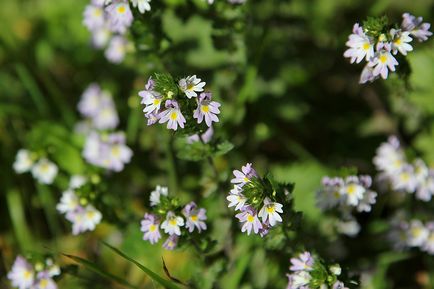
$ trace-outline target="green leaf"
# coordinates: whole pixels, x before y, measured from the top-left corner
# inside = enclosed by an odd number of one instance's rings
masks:
[[[128,256],[118,249],[108,244],[109,243],[101,242],[117,254],[125,259],[130,262],[134,264],[155,281],[162,285],[164,288],[171,289],[180,289],[180,287],[179,287],[172,282],[163,278],[159,275],[155,273],[135,260]]]
[[[102,276],[106,278],[114,281],[129,288],[137,289],[138,287],[132,285],[125,280],[117,276],[105,271],[101,269],[100,269],[98,265],[90,261],[77,256],[66,254],[62,254],[65,256],[71,259],[89,269]]]
[[[216,150],[215,154],[216,156],[223,155],[227,153],[233,149],[234,147],[234,146],[231,142],[227,141],[222,141],[224,142],[220,143],[216,146]]]

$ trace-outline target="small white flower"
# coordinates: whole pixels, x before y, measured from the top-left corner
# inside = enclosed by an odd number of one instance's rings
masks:
[[[417,220],[412,220],[410,223],[409,229],[407,231],[407,245],[411,247],[418,247],[423,245],[426,241],[429,236],[430,232],[423,224],[421,221]]]
[[[387,79],[388,75],[388,71],[395,71],[395,66],[399,64],[395,58],[390,52],[391,48],[390,44],[384,44],[383,48],[379,51],[373,59],[373,60],[369,62],[369,65],[374,68],[373,71],[373,76],[377,76],[381,75],[382,79]]]
[[[360,203],[358,202],[363,199],[363,196],[366,190],[362,185],[355,182],[348,182],[342,187],[340,191],[341,195],[345,196],[347,204],[352,206],[356,206]]]
[[[374,44],[372,40],[364,33],[362,27],[361,28],[357,22],[353,28],[353,34],[349,35],[349,40],[345,43],[349,48],[344,52],[344,57],[351,58],[351,63],[359,63],[365,58],[368,62],[374,55]]]
[[[197,93],[195,92],[201,92],[205,89],[202,88],[204,87],[206,83],[205,82],[201,82],[201,79],[196,77],[196,75],[192,75],[194,76],[187,76],[186,78],[182,78],[178,83],[181,90],[185,93],[188,98],[197,97]]]
[[[157,185],[154,191],[151,192],[150,197],[150,204],[151,206],[155,206],[159,204],[161,195],[166,196],[168,195],[168,188],[166,187],[161,186]]]
[[[173,212],[169,212],[166,217],[166,220],[161,224],[161,228],[165,231],[164,232],[170,235],[175,235],[173,234],[180,236],[181,234],[180,227],[184,226],[184,221],[182,217],[178,216],[176,216]]]
[[[393,38],[392,46],[392,50],[395,55],[399,52],[403,55],[407,55],[407,52],[413,50],[413,48],[409,43],[413,40],[410,36],[410,32],[406,31],[402,31],[394,29],[391,29],[390,33]]]
[[[310,281],[312,277],[311,276],[307,271],[298,271],[291,274],[291,281],[292,288],[299,288],[308,284],[309,284]]]
[[[277,222],[282,222],[282,219],[279,213],[283,213],[282,209],[283,205],[279,203],[275,202],[272,202],[267,196],[264,201],[264,204],[259,213],[259,215],[262,219],[263,224],[264,223],[268,220],[270,226],[274,226]]]
[[[336,224],[337,231],[342,234],[344,234],[350,237],[354,237],[355,236],[359,233],[361,228],[358,222],[354,220],[349,220],[351,221],[341,221]]]
[[[243,208],[244,207],[247,200],[247,198],[240,192],[242,191],[240,187],[238,185],[234,185],[234,187],[230,192],[226,199],[230,202],[228,206],[229,208],[235,206],[235,210],[239,210]]]
[[[27,289],[32,287],[35,277],[35,273],[33,268],[27,261],[27,260],[20,256],[18,256],[15,261],[10,272],[8,273],[7,277],[11,282],[13,287],[21,289]]]
[[[72,175],[69,184],[69,188],[72,189],[76,189],[81,187],[87,182],[87,178],[85,176],[79,175]]]
[[[133,7],[138,7],[139,12],[143,14],[144,13],[147,11],[151,11],[151,6],[150,4],[151,0],[131,0]]]
[[[15,172],[20,173],[29,172],[32,167],[34,163],[34,159],[31,152],[27,150],[23,149],[20,149],[17,153],[15,161],[13,165]]]
[[[58,167],[52,162],[45,158],[42,158],[34,165],[32,169],[32,173],[33,177],[39,181],[40,183],[47,184],[51,184],[54,180],[54,179],[57,175],[58,171]]]
[[[95,229],[96,225],[100,223],[102,218],[102,216],[101,212],[96,209],[91,205],[87,205],[84,211],[83,216],[83,226],[84,230],[92,231]]]
[[[397,191],[402,191],[406,192],[411,193],[415,192],[417,185],[417,181],[416,177],[414,173],[414,167],[409,164],[405,164],[407,165],[404,165],[401,171],[391,176],[391,180],[393,189]]]
[[[75,193],[71,190],[66,190],[68,191],[63,192],[60,202],[57,204],[56,209],[61,213],[67,213],[71,212],[75,210],[79,207],[79,199]]]

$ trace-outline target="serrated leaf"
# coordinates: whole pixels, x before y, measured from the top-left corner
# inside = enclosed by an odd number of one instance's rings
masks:
[[[215,154],[216,156],[223,155],[227,153],[233,149],[234,147],[234,146],[231,142],[227,141],[223,141],[225,142],[220,143],[216,146],[216,150]]]

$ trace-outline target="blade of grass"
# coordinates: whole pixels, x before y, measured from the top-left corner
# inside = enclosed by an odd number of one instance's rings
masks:
[[[129,283],[125,280],[117,276],[103,270],[98,267],[98,265],[86,259],[77,256],[66,254],[61,254],[69,258],[83,266],[104,277],[113,281],[117,282],[117,283],[133,289],[139,288]]]
[[[47,115],[48,113],[48,106],[42,93],[39,89],[36,82],[32,76],[27,68],[22,64],[16,64],[15,67],[16,72],[21,81],[26,89],[29,93],[38,111],[43,115]]]
[[[9,190],[6,194],[6,198],[8,210],[14,231],[20,247],[21,247],[22,251],[30,251],[33,243],[31,231],[29,229],[27,225],[24,212],[23,203],[19,191],[15,190]]]
[[[59,217],[56,211],[56,202],[53,197],[52,192],[46,186],[41,184],[37,184],[38,197],[43,207],[46,218],[51,232],[54,236],[58,236],[60,234],[60,230]]]
[[[180,287],[179,287],[172,282],[163,278],[159,275],[155,273],[135,260],[128,256],[118,249],[108,244],[109,243],[102,242],[103,244],[104,245],[113,251],[118,255],[130,262],[134,264],[139,268],[151,278],[167,289],[180,289]]]

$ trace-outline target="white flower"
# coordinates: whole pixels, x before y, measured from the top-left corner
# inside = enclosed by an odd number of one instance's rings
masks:
[[[372,40],[364,33],[362,27],[361,28],[357,22],[353,28],[353,34],[349,35],[349,40],[345,43],[349,47],[344,53],[344,57],[351,58],[351,63],[359,63],[365,58],[368,62],[374,55],[374,44]]]
[[[80,207],[76,210],[67,214],[66,218],[73,223],[72,233],[75,235],[87,231],[92,231],[95,229],[96,225],[100,223],[102,219],[102,213],[96,209],[92,205],[88,205],[84,208]]]
[[[79,207],[79,200],[76,194],[72,190],[68,190],[64,192],[63,193],[60,202],[57,204],[56,209],[61,213],[67,213],[71,212],[75,210]]]
[[[181,234],[180,227],[184,226],[184,221],[182,217],[178,216],[176,216],[173,212],[169,212],[166,217],[166,220],[161,224],[161,228],[165,231],[164,232],[170,235],[175,235],[173,234],[180,236]]]
[[[34,159],[32,155],[32,152],[29,151],[24,149],[20,149],[17,153],[15,161],[13,165],[15,172],[20,173],[28,172],[32,167],[34,163]]]
[[[168,188],[157,185],[154,191],[151,192],[150,197],[150,204],[151,206],[155,206],[159,204],[161,195],[166,196],[168,195]]]
[[[407,231],[407,245],[411,247],[418,247],[423,245],[426,241],[429,236],[430,232],[423,224],[421,221],[417,220],[412,220],[410,223],[409,229]]]
[[[283,205],[279,203],[275,202],[272,202],[267,196],[264,201],[264,204],[259,213],[259,215],[262,219],[263,224],[264,223],[268,220],[270,226],[274,226],[277,222],[282,222],[282,219],[279,213],[283,213],[282,209]]]
[[[254,209],[253,209],[249,207],[245,207],[244,210],[236,215],[236,219],[237,217],[241,223],[244,223],[241,229],[242,232],[246,232],[247,230],[247,234],[250,235],[253,229],[254,234],[258,234],[261,229],[263,228],[262,224],[259,220],[258,216]]]
[[[402,170],[402,168],[405,164],[405,157],[403,152],[400,146],[399,141],[396,137],[392,136],[386,143],[382,143],[376,152],[376,156],[374,157],[373,161],[377,169],[377,170],[385,172],[389,176],[393,175],[398,172]]]
[[[405,164],[407,165],[404,165],[401,171],[396,173],[395,174],[391,176],[391,180],[393,189],[397,191],[402,191],[410,193],[416,192],[415,191],[417,187],[417,181],[416,177],[414,173],[414,167],[409,164]]]
[[[58,171],[58,167],[47,159],[46,158],[42,158],[34,165],[32,169],[32,173],[33,177],[39,181],[40,183],[47,184],[51,184],[54,180],[54,179],[57,175]]]
[[[133,7],[138,7],[138,9],[142,14],[146,12],[147,11],[151,11],[151,7],[150,4],[151,0],[131,0]]]
[[[111,62],[117,64],[122,62],[129,47],[129,43],[128,42],[124,37],[118,35],[113,37],[112,37],[105,52],[105,57]]]
[[[309,284],[310,281],[312,277],[311,276],[307,271],[298,271],[291,274],[291,283],[292,287],[290,288],[299,288],[308,284]]]
[[[364,194],[357,207],[357,211],[362,212],[370,212],[371,210],[372,205],[375,204],[377,195],[377,193],[373,191],[370,190],[366,190]]]
[[[228,206],[229,208],[235,206],[235,210],[239,210],[243,208],[244,207],[247,200],[247,198],[240,192],[242,191],[240,187],[236,185],[234,185],[234,187],[230,192],[226,199],[230,202]]]
[[[360,200],[363,199],[363,196],[366,190],[362,185],[356,182],[351,181],[347,182],[346,183],[340,190],[341,195],[345,196],[347,204],[352,206],[356,206],[358,205]]]
[[[178,84],[179,84],[180,89],[185,93],[188,98],[197,97],[197,93],[195,92],[201,92],[205,89],[202,88],[204,87],[206,83],[205,82],[201,82],[201,79],[196,77],[196,75],[192,75],[194,76],[188,76],[185,78],[180,79]]]
[[[374,77],[375,76],[381,75],[382,79],[387,79],[388,75],[388,71],[395,71],[395,66],[399,64],[392,54],[390,52],[391,48],[390,44],[384,44],[383,48],[379,51],[373,59],[373,60],[369,62],[369,65],[374,68],[373,73]]]
[[[50,277],[45,274],[45,272],[42,272],[38,274],[38,279],[35,285],[34,284],[34,289],[57,289],[57,286],[55,282]]]
[[[27,261],[27,260],[20,256],[18,256],[15,261],[10,272],[8,273],[7,278],[12,282],[12,286],[21,289],[26,289],[30,288],[33,284],[35,277],[35,273],[33,268]]]
[[[354,220],[349,220],[351,221],[339,221],[336,225],[337,231],[342,234],[344,234],[350,237],[354,237],[355,236],[359,233],[361,228],[358,222]]]
[[[69,188],[72,189],[76,189],[81,187],[87,182],[87,178],[85,176],[79,175],[74,175],[70,177]]]
[[[393,29],[391,29],[390,33],[393,38],[392,46],[392,50],[395,55],[399,52],[403,55],[407,55],[407,52],[413,50],[413,47],[409,44],[413,39],[409,36],[411,32],[405,31],[403,32],[399,30]]]

